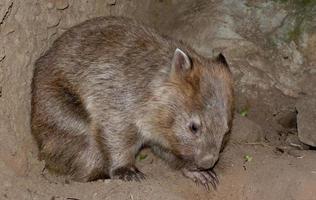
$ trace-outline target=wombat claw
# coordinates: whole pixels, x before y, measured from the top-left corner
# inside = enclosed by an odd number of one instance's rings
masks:
[[[120,179],[126,181],[135,181],[140,182],[140,181],[145,179],[146,178],[144,174],[135,167],[122,167],[115,169],[112,174],[112,178],[115,179]]]
[[[185,176],[189,178],[195,182],[195,183],[200,184],[202,184],[207,190],[211,189],[209,188],[209,184],[213,185],[212,186],[216,191],[217,187],[218,183],[219,185],[219,180],[216,174],[216,173],[211,170],[199,171],[192,171],[185,169],[182,170],[182,171],[184,175]]]

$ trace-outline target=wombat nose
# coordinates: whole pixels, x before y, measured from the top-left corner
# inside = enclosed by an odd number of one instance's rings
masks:
[[[205,156],[197,163],[199,168],[205,169],[209,169],[212,168],[218,159],[218,157],[213,155],[207,155]]]

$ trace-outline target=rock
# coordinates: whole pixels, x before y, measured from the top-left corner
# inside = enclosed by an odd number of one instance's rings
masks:
[[[298,136],[300,141],[306,144],[311,146],[316,147],[316,97],[310,96],[299,100],[296,106],[296,108],[298,112],[297,118]]]
[[[316,53],[315,55],[316,47],[316,33],[312,33],[308,39],[307,43],[307,47],[303,50],[305,50],[305,54],[307,58],[308,61],[312,63],[310,64],[316,64]]]
[[[312,68],[314,68],[315,72],[312,71],[313,69],[311,69],[310,73],[308,73],[304,79],[300,82],[300,86],[303,88],[302,93],[308,95],[308,96],[312,96],[316,97],[316,86],[315,88],[316,82],[316,66],[312,66]]]
[[[230,140],[233,142],[258,142],[262,140],[263,136],[263,131],[261,127],[259,125],[245,117],[240,116],[239,114],[236,114],[234,119],[233,121],[233,125],[232,127]]]

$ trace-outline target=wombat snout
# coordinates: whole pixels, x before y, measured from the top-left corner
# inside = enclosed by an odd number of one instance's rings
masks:
[[[217,156],[212,154],[208,154],[201,156],[196,163],[198,168],[203,169],[203,170],[212,168],[214,166],[218,159],[218,154]]]

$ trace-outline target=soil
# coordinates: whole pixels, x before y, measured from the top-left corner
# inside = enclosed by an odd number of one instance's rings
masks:
[[[230,200],[234,199],[247,200],[245,199],[253,200],[257,199],[264,200],[282,199],[287,200],[311,200],[316,199],[316,153],[310,150],[300,150],[287,146],[273,146],[263,141],[253,142],[240,142],[235,134],[241,135],[241,131],[252,131],[246,128],[248,127],[252,128],[257,126],[249,126],[249,118],[237,116],[236,118],[232,135],[235,135],[222,154],[220,162],[216,166],[215,170],[220,178],[220,183],[216,191],[212,188],[208,190],[202,186],[198,185],[182,176],[181,172],[171,170],[164,162],[154,156],[149,149],[143,150],[137,160],[137,165],[147,176],[146,180],[139,182],[125,182],[118,180],[102,180],[86,183],[82,183],[70,181],[65,177],[59,177],[49,173],[44,168],[44,163],[34,159],[29,162],[27,176],[23,177],[14,177],[2,174],[2,183],[0,187],[0,199],[58,200],[113,199],[124,200],[157,199],[199,199]],[[36,157],[36,151],[32,155]],[[0,167],[0,171],[6,168]]]

